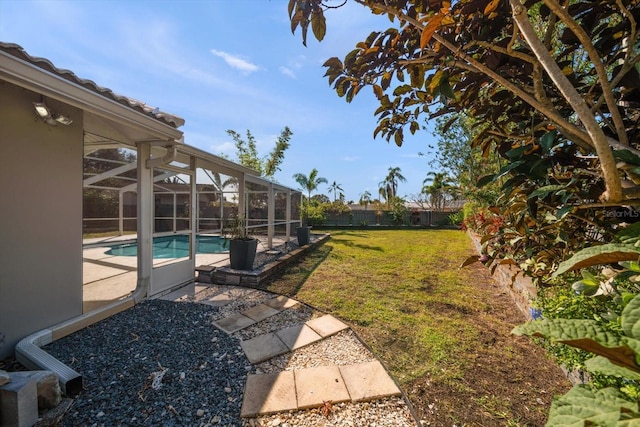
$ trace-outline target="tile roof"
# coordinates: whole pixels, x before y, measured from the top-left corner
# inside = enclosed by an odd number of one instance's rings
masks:
[[[54,74],[70,82],[80,86],[99,95],[123,105],[133,110],[137,111],[175,128],[181,127],[185,122],[183,118],[162,111],[143,102],[126,97],[115,93],[110,89],[99,86],[91,80],[79,78],[72,71],[58,68],[45,58],[31,56],[19,45],[11,43],[0,42],[0,50],[6,53],[31,64],[46,71]]]

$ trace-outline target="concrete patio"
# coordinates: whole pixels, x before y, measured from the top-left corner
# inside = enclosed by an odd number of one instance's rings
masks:
[[[104,238],[84,239],[83,244],[83,314],[118,300],[124,299],[134,291],[137,281],[137,258],[133,256],[125,256],[111,255],[106,253],[114,244],[135,239],[137,235],[126,235]],[[195,254],[195,265],[201,267],[207,267],[211,270],[229,266],[229,256],[227,252],[212,254]],[[171,259],[154,259],[154,267],[158,267],[187,259],[185,258],[175,258]],[[258,246],[258,252],[264,252],[269,250],[265,241],[261,240]],[[284,245],[286,238],[274,239],[274,246]],[[194,270],[194,281],[197,276]]]

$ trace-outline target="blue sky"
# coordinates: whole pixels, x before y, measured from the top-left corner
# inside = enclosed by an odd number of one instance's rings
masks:
[[[0,41],[20,44],[30,55],[47,58],[57,67],[71,70],[79,77],[89,79],[122,95],[139,100],[187,120],[182,129],[186,143],[217,155],[224,153],[235,159],[235,149],[226,129],[244,134],[248,128],[257,140],[259,153],[266,156],[283,127],[289,126],[293,133],[291,145],[275,178],[279,183],[299,189],[292,177],[298,171],[307,175],[314,168],[331,183],[335,181],[343,187],[346,199],[357,201],[365,190],[376,196],[389,167],[399,167],[408,182],[399,184],[399,195],[417,194],[430,167],[428,159],[419,155],[435,140],[430,131],[420,131],[414,136],[408,135],[402,148],[373,136],[377,103],[370,89],[363,89],[350,105],[336,95],[324,77],[323,61],[335,55],[341,58],[374,29],[385,29],[390,24],[386,17],[377,16],[353,2],[338,10],[328,12],[328,29],[324,42],[318,43],[309,31],[308,48],[302,45],[300,33],[291,34],[287,11],[287,0],[184,0],[180,1],[98,0],[52,1],[2,0],[0,4]],[[327,184],[318,191],[331,196]]]

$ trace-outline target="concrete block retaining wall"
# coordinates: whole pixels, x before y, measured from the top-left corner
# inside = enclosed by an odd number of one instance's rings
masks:
[[[198,281],[205,283],[212,283],[230,285],[237,285],[251,287],[258,287],[266,281],[270,279],[277,274],[281,273],[284,269],[314,248],[325,243],[330,238],[329,234],[316,235],[316,237],[311,243],[298,248],[280,257],[275,261],[265,265],[258,269],[250,271],[234,270],[227,267],[216,268],[207,266],[197,267]]]

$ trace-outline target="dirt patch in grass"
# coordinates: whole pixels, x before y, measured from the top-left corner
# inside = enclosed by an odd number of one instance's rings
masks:
[[[545,351],[535,345],[527,338],[510,335],[511,329],[524,321],[524,316],[516,307],[510,296],[492,280],[485,268],[478,264],[470,267],[476,279],[475,284],[484,297],[482,302],[488,305],[488,310],[469,310],[463,314],[466,321],[476,326],[480,333],[470,352],[458,356],[466,360],[461,366],[459,384],[452,384],[450,378],[427,374],[407,383],[404,387],[420,418],[426,425],[439,426],[463,425],[468,426],[512,426],[544,426],[552,397],[567,392],[571,385],[558,366],[550,360]]]
[[[493,280],[484,266],[476,264],[460,269],[459,264],[474,251],[468,236],[462,232],[448,231],[419,230],[415,231],[364,231],[356,234],[342,231],[331,232],[333,238],[265,287],[269,290],[290,296],[328,312],[348,323],[386,365],[405,391],[424,426],[544,426],[553,396],[567,392],[571,385],[559,367],[538,347],[527,338],[512,336],[509,331],[526,320],[508,293]]]

